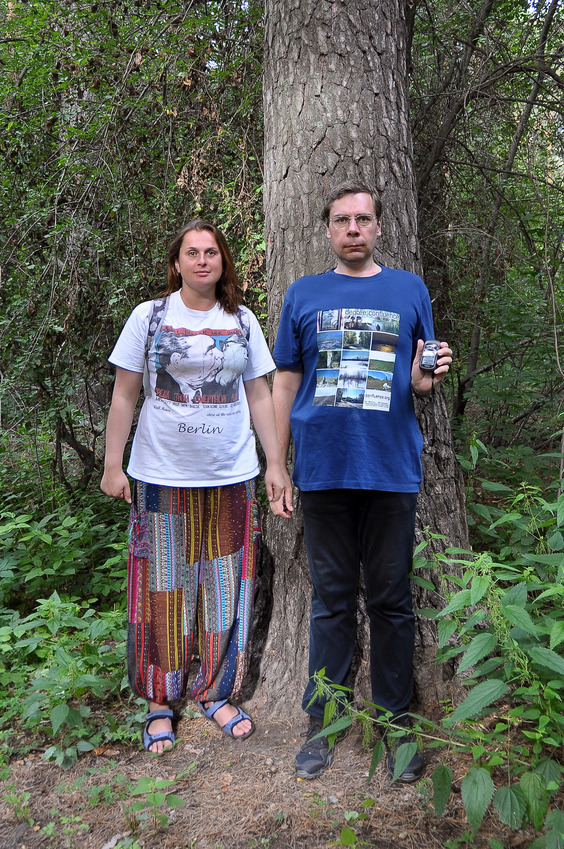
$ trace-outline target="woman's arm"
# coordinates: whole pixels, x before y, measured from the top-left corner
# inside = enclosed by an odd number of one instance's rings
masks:
[[[266,457],[267,468],[265,474],[265,483],[268,500],[271,505],[281,499],[284,491],[285,481],[279,450],[272,397],[265,377],[260,377],[243,382],[252,419]]]
[[[115,383],[106,428],[106,445],[104,473],[100,485],[102,490],[106,495],[118,499],[124,499],[127,503],[131,503],[131,493],[128,479],[123,470],[123,456],[126,443],[130,433],[135,408],[143,381],[143,374],[117,367]]]
[[[286,484],[284,496],[281,501],[273,506],[273,512],[285,518],[290,518],[293,511],[293,492],[291,479],[287,471],[287,458],[291,437],[290,415],[300,385],[303,377],[303,372],[281,369],[277,369],[274,379],[273,390],[273,403],[279,443],[279,447]]]

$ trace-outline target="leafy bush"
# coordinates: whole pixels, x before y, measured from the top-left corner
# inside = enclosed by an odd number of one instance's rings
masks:
[[[32,732],[45,734],[54,740],[43,755],[64,767],[72,765],[79,753],[89,751],[107,741],[126,738],[131,739],[131,726],[139,717],[133,716],[129,722],[114,715],[123,690],[128,686],[125,671],[126,625],[124,608],[98,612],[93,605],[97,599],[81,602],[74,599],[64,602],[55,591],[49,598],[39,599],[35,611],[23,619],[14,611],[4,614],[0,631],[0,683],[4,694],[0,699],[3,728],[10,727],[15,719]],[[103,704],[108,706],[107,712],[102,710]]]
[[[0,606],[15,609],[24,614],[31,612],[37,598],[56,591],[64,598],[70,594],[74,596],[103,598],[107,607],[121,602],[126,586],[127,541],[126,536],[126,514],[106,521],[95,503],[78,505],[67,504],[39,519],[30,513],[3,512],[0,516]]]

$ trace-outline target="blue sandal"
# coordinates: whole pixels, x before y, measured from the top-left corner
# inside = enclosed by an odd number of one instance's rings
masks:
[[[167,718],[172,721],[173,717],[173,711],[169,709],[161,709],[147,714],[145,718],[145,724],[143,732],[143,741],[144,747],[150,754],[161,755],[165,753],[168,749],[173,749],[175,742],[175,734],[171,731],[161,732],[153,735],[149,733],[148,729],[150,725],[154,720]],[[150,751],[150,746],[157,742],[167,740],[172,743],[172,747],[167,747],[160,753]]]
[[[253,721],[250,716],[246,713],[237,705],[231,705],[237,710],[237,714],[229,720],[222,726],[214,720],[219,729],[228,736],[236,740],[242,740],[251,736],[255,730],[255,726]],[[205,708],[202,702],[198,703],[200,710],[207,719],[213,720],[215,713],[226,704],[231,704],[227,698],[213,702],[209,708]],[[241,735],[233,735],[233,728],[242,721],[247,720],[251,722],[251,727],[249,731]]]

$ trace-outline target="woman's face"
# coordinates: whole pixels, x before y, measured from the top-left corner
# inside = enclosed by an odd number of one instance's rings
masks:
[[[216,285],[222,275],[223,267],[222,257],[214,235],[206,230],[200,231],[192,230],[187,232],[183,238],[175,266],[183,281],[182,292],[185,301],[189,307],[193,301],[193,306],[197,309],[201,299],[215,303],[216,299],[215,294]]]

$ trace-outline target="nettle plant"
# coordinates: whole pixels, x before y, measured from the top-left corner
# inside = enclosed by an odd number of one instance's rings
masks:
[[[80,754],[86,752],[107,741],[132,738],[132,718],[124,719],[119,703],[127,682],[124,674],[126,627],[124,611],[118,607],[107,611],[98,611],[97,599],[62,599],[56,591],[47,598],[38,599],[35,612],[22,619],[16,611],[5,612],[0,629],[0,680],[5,686],[5,696],[0,699],[3,726],[9,725],[13,720],[20,721],[26,729],[43,734],[49,742],[43,757],[65,768],[72,766]]]
[[[562,785],[564,730],[564,538],[564,494],[551,502],[544,499],[538,489],[522,485],[503,506],[497,506],[488,531],[498,534],[496,554],[448,550],[429,561],[423,556],[428,542],[421,542],[414,555],[414,580],[436,591],[435,585],[417,573],[422,568],[438,569],[446,603],[442,610],[423,610],[418,612],[437,621],[439,647],[437,662],[457,661],[457,672],[469,692],[457,707],[449,710],[439,725],[414,714],[414,730],[428,749],[442,747],[471,755],[473,761],[462,782],[462,798],[472,834],[476,834],[490,805],[504,824],[517,829],[529,823],[539,832],[544,827],[546,832],[531,844],[534,849],[562,849],[564,834],[564,812],[550,809],[551,800]],[[400,744],[404,729],[390,727],[391,717],[373,718],[375,706],[367,702],[360,711],[350,705],[342,690],[319,676],[317,692],[330,696],[323,733],[331,737],[357,719],[371,728],[376,724],[397,735],[396,779],[414,754],[415,742]],[[452,789],[452,773],[449,767],[439,763],[432,775],[434,813],[440,817],[447,807]],[[380,739],[374,748],[369,778],[385,753]]]

